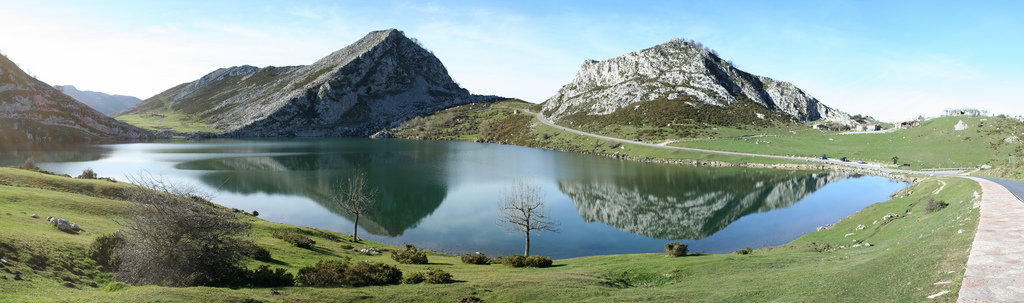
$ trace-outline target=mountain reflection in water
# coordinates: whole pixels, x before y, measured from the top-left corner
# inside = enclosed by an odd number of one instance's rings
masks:
[[[847,172],[814,172],[800,171],[786,172],[759,170],[718,169],[714,171],[704,170],[679,170],[661,166],[649,166],[642,169],[631,169],[618,175],[583,176],[578,179],[564,179],[558,181],[558,189],[571,198],[581,217],[588,222],[597,221],[613,226],[620,230],[659,239],[703,239],[721,230],[743,216],[788,207],[804,199],[827,184],[854,176]]]

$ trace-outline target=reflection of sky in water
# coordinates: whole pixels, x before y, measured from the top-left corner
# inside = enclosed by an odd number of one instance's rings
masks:
[[[496,224],[498,192],[515,179],[529,174],[543,187],[548,208],[562,225],[562,233],[543,233],[532,237],[532,252],[558,258],[602,254],[661,252],[664,244],[673,240],[689,243],[691,251],[726,253],[741,249],[783,244],[820,226],[830,224],[875,202],[884,201],[890,193],[906,185],[877,177],[846,178],[841,176],[823,179],[809,172],[791,172],[701,168],[634,163],[607,158],[510,146],[457,142],[345,139],[215,141],[200,143],[162,143],[111,145],[103,154],[81,162],[39,163],[42,168],[75,176],[89,166],[100,175],[123,180],[125,175],[145,170],[216,193],[215,202],[230,207],[259,211],[261,219],[351,233],[352,222],[316,202],[324,197],[324,184],[358,165],[371,173],[371,182],[400,190],[443,191],[421,196],[442,199],[404,212],[402,206],[391,210],[388,216],[414,216],[403,220],[383,220],[397,224],[415,223],[395,237],[373,235],[361,228],[360,235],[372,240],[398,245],[405,243],[449,253],[483,252],[489,255],[523,253],[523,234],[509,233]],[[658,239],[626,232],[598,220],[586,223],[577,209],[577,204],[618,215],[608,204],[574,200],[600,193],[606,198],[626,194],[664,202],[684,196],[680,193],[698,188],[726,196],[762,196],[757,192],[775,186],[807,196],[800,202],[782,201],[784,206],[745,205],[745,216],[719,223],[729,225],[699,240]],[[287,165],[304,165],[329,163],[333,171],[295,170]],[[651,223],[620,216],[613,224],[636,224],[649,229]],[[266,182],[265,188],[247,188],[243,191],[229,191],[224,188],[251,186],[256,181]],[[618,208],[647,202],[616,200]],[[420,197],[419,192],[402,192],[395,197]],[[572,184],[577,192],[563,193],[559,187]],[[658,213],[658,207],[641,205],[636,208]],[[717,216],[706,220],[720,220],[727,210],[717,210]],[[220,165],[217,170],[203,169],[205,165]],[[673,221],[655,223],[672,227]],[[714,209],[714,203],[697,206]],[[686,218],[699,222],[704,218]],[[223,170],[229,163],[233,170]]]

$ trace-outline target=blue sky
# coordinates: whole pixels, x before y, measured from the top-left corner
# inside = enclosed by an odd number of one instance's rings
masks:
[[[74,85],[81,89],[136,96],[144,99],[179,84],[192,81],[217,68],[248,64],[262,67],[309,64],[375,30],[396,28],[417,39],[442,60],[452,77],[473,93],[515,97],[541,103],[572,79],[584,59],[604,60],[679,38],[698,40],[750,73],[792,82],[824,103],[852,114],[867,114],[888,121],[938,115],[946,108],[975,107],[1012,115],[1024,114],[1024,99],[1018,91],[1024,84],[1024,60],[1020,55],[1024,42],[1024,1],[840,1],[585,1],[157,1],[0,1],[0,52],[40,79],[52,85]]]

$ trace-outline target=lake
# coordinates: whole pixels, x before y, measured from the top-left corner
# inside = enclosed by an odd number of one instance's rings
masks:
[[[482,252],[491,256],[523,253],[523,233],[508,233],[496,223],[498,193],[517,178],[529,176],[542,187],[548,208],[561,225],[562,231],[532,237],[531,253],[560,258],[609,254],[662,252],[665,243],[676,241],[688,244],[691,252],[727,253],[748,247],[755,248],[784,244],[821,226],[829,225],[873,203],[888,200],[888,195],[908,184],[879,177],[829,171],[789,171],[734,168],[712,168],[639,163],[603,157],[503,145],[461,142],[355,139],[272,139],[264,140],[214,140],[194,142],[102,145],[37,153],[7,153],[0,156],[3,165],[18,165],[31,155],[42,169],[75,176],[90,167],[101,176],[124,180],[126,174],[150,173],[193,184],[215,195],[214,202],[228,207],[260,212],[259,217],[271,221],[351,233],[351,216],[331,204],[331,193],[339,181],[352,176],[357,169],[366,172],[369,184],[378,190],[376,207],[360,218],[360,237],[399,246],[406,243],[451,254]]]

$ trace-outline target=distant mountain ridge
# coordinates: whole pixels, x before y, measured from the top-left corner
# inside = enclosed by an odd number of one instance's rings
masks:
[[[463,104],[496,100],[494,96],[473,95],[452,80],[442,63],[432,54],[397,30],[373,31],[354,43],[325,57],[310,65],[260,68],[247,65],[219,69],[195,81],[177,86],[146,100],[122,114],[138,114],[173,112],[184,114],[219,128],[226,136],[245,137],[321,137],[366,136],[383,129],[394,127],[406,120]]]
[[[155,134],[109,117],[89,107],[51,86],[28,75],[7,57],[0,55],[0,149],[20,149],[31,143],[50,144],[88,142],[112,142],[145,140],[155,137]]]
[[[53,87],[65,94],[102,113],[108,115],[114,114],[119,111],[128,109],[143,101],[139,98],[121,95],[112,95],[100,92],[78,90],[75,86],[69,85],[57,85]]]
[[[743,101],[750,101],[799,121],[821,121],[851,127],[857,124],[848,115],[829,107],[790,83],[750,74],[738,69],[729,62],[721,59],[715,52],[695,42],[678,39],[672,39],[666,43],[604,61],[586,60],[572,82],[564,86],[553,96],[543,103],[544,113],[555,121],[572,114],[605,115],[635,103],[646,101],[679,101],[681,106],[686,105],[695,107],[701,103],[722,107],[730,106]]]

